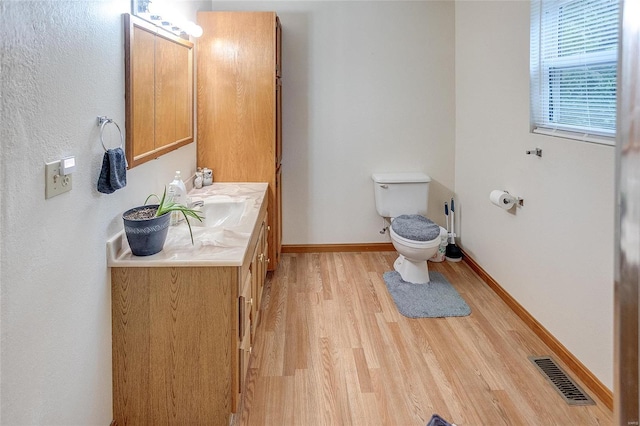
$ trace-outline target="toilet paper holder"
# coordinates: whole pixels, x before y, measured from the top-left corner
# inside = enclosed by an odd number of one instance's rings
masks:
[[[509,194],[509,195],[515,203],[515,205],[520,206],[524,206],[524,199],[520,197],[515,196],[509,193],[510,192],[506,190],[502,190],[507,194]]]
[[[539,157],[542,157],[542,149],[537,147],[535,149],[531,150],[526,150],[526,154],[529,155],[535,155]]]

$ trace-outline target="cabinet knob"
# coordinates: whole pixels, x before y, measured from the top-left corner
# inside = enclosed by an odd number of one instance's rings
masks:
[[[270,232],[271,228],[268,224],[267,229],[268,232],[269,230]]]
[[[253,299],[252,297],[249,301],[250,306],[253,306]]]
[[[261,262],[265,261],[264,260],[264,254],[262,253],[260,253],[258,257],[258,260]]]

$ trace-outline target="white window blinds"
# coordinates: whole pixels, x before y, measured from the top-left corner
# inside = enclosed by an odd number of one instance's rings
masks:
[[[531,55],[530,62],[532,129],[544,133],[558,131],[579,133],[583,140],[593,136],[615,137],[616,120],[616,96],[617,52],[619,21],[619,4],[617,0],[533,0],[531,8]]]

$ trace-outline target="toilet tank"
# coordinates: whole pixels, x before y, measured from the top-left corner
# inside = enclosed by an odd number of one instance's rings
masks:
[[[404,172],[400,173],[376,173],[371,176],[374,182],[374,193],[377,213],[383,217],[395,217],[405,214],[417,214],[426,215],[428,204],[428,199],[429,183],[432,179],[427,175],[420,172]]]

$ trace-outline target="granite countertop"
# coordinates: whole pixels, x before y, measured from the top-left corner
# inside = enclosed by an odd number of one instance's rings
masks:
[[[155,255],[147,256],[135,256],[131,252],[123,229],[107,241],[107,267],[177,267],[200,266],[241,266],[262,205],[265,201],[268,183],[215,183],[200,189],[193,189],[188,194],[192,202],[225,198],[244,201],[244,209],[238,224],[214,226],[202,226],[191,221],[194,241],[192,246],[187,224],[183,223],[170,227],[163,250]]]

